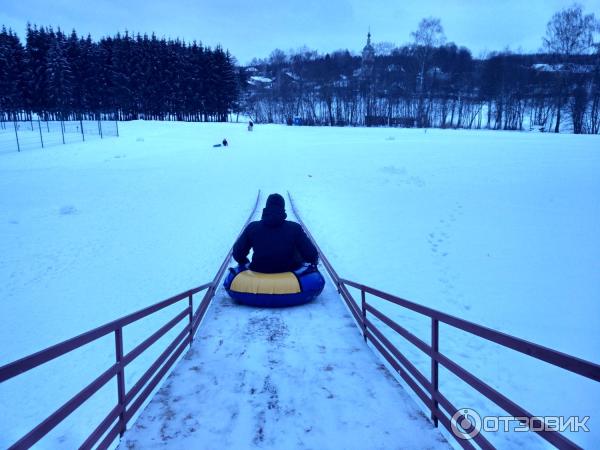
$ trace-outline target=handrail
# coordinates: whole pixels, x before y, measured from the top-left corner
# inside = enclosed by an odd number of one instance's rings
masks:
[[[361,330],[365,341],[369,341],[419,397],[430,411],[432,423],[437,427],[439,420],[463,448],[475,449],[469,440],[462,439],[454,432],[455,422],[468,420],[439,390],[439,375],[438,368],[440,364],[518,420],[527,424],[540,423],[539,419],[475,376],[445,355],[439,352],[439,323],[441,322],[474,335],[577,374],[595,381],[600,381],[600,365],[463,319],[442,312],[347,279],[339,277],[300,217],[291,196],[288,192],[291,208],[307,234],[317,248],[320,258]],[[431,346],[420,339],[367,302],[366,293],[431,318]],[[422,373],[385,336],[368,317],[369,313],[431,358],[431,371],[429,379]],[[557,431],[537,426],[532,430],[550,443],[560,449],[579,448],[576,444]],[[490,449],[495,448],[480,432],[472,438],[481,448]],[[360,290],[361,307],[348,291],[347,286]],[[447,415],[442,412],[439,405],[446,411]]]
[[[489,328],[424,306],[381,291],[368,286],[344,279],[340,279],[341,283],[355,288],[413,311],[488,340],[541,360],[596,381],[600,381],[600,365],[577,357],[572,356],[526,340],[504,333]]]
[[[3,382],[72,351],[80,347],[96,340],[129,324],[161,310],[189,296],[206,289],[211,286],[211,283],[206,283],[198,287],[154,304],[150,306],[103,325],[40,351],[0,367],[0,382]]]
[[[188,344],[191,346],[195,333],[216,291],[217,286],[231,258],[231,248],[212,281],[159,302],[35,353],[0,367],[0,383],[15,377],[94,341],[111,333],[115,334],[115,363],[10,447],[11,450],[31,447],[71,414],[113,378],[117,376],[117,403],[82,444],[81,448],[86,449],[96,446],[101,449],[108,448],[118,435],[123,435],[129,422],[180,356]],[[186,299],[188,303],[186,307],[127,354],[123,354],[123,328],[128,325]],[[186,318],[189,322],[170,343],[128,392],[125,391],[124,368]],[[195,313],[193,305],[193,295],[206,290],[207,291]],[[259,190],[253,208],[245,223],[244,228],[255,214],[260,197]]]

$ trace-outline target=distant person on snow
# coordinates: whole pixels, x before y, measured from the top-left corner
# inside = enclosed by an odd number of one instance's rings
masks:
[[[228,142],[225,137],[222,142],[222,144],[224,147],[228,146]]]
[[[253,125],[254,125],[251,119],[248,124],[248,131],[253,131]]]
[[[297,270],[305,263],[316,265],[318,261],[318,253],[316,248],[307,236],[302,228],[298,223],[285,220],[287,216],[285,212],[285,200],[280,194],[271,194],[268,198],[260,221],[251,222],[245,229],[233,246],[233,258],[241,265],[248,264],[248,252],[253,249],[252,261],[249,266],[250,270],[263,273],[279,273]]]

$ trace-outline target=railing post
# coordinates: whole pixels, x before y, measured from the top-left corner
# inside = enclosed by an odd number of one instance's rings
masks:
[[[193,316],[194,312],[193,305],[193,295],[190,294],[188,299],[189,301],[189,305],[190,311],[189,315],[190,327],[189,336],[189,340],[190,350],[192,346],[193,334]]]
[[[82,141],[86,142],[85,141],[85,136],[83,126],[82,119],[79,120],[80,124],[82,137]]]
[[[122,327],[120,327],[115,330],[115,339],[116,361],[119,366],[117,374],[118,399],[118,403],[121,408],[121,411],[119,415],[119,433],[122,438],[126,430],[125,411],[126,404],[125,397],[125,389],[124,368],[121,364],[123,357],[123,344]]]
[[[365,341],[366,343],[367,341],[367,332],[366,315],[367,311],[366,310],[366,297],[365,292],[362,288],[361,291],[361,303],[362,317],[363,337]]]
[[[435,413],[438,408],[438,402],[433,398],[438,391],[438,361],[432,355],[431,362],[431,372],[432,402],[433,408],[431,412],[431,418],[435,427],[438,427],[438,419]],[[431,339],[431,347],[434,355],[438,353],[439,349],[439,320],[432,318]]]

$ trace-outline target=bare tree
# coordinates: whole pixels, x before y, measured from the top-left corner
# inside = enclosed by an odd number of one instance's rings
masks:
[[[584,15],[582,6],[578,4],[573,5],[555,13],[547,24],[546,35],[543,39],[544,48],[550,53],[556,55],[561,63],[557,79],[556,100],[556,118],[555,133],[560,132],[561,111],[566,101],[566,78],[567,64],[573,55],[588,54],[594,47],[593,35],[599,26],[594,14],[588,14]],[[575,128],[580,125],[581,121],[577,120],[574,124]],[[581,96],[583,93],[580,88],[577,95]],[[575,129],[576,134],[582,129]],[[578,101],[577,105],[584,104]]]
[[[394,43],[385,41],[383,42],[378,42],[373,45],[373,46],[375,50],[375,55],[378,56],[389,56],[396,49],[396,45]]]
[[[413,38],[415,45],[427,48],[437,47],[445,43],[446,39],[440,19],[432,17],[424,18],[420,21],[417,31],[411,33],[411,37]]]
[[[598,23],[593,14],[584,15],[582,6],[578,4],[574,4],[571,6],[563,9],[555,13],[552,18],[547,24],[546,35],[543,39],[544,47],[548,52],[559,55],[568,56],[579,54],[588,54],[594,47],[594,43],[593,38],[594,32],[598,30]]]
[[[417,30],[411,33],[414,43],[414,51],[419,63],[420,69],[417,82],[418,97],[417,116],[417,126],[422,127],[427,126],[427,115],[425,111],[424,92],[424,82],[426,66],[433,52],[434,48],[444,44],[446,39],[441,22],[439,18],[428,17],[421,20]]]

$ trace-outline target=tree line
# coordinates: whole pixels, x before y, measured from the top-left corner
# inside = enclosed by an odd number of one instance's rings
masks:
[[[196,42],[186,43],[179,40],[158,39],[154,34],[132,36],[126,33],[93,41],[90,36],[80,38],[74,29],[70,35],[48,27],[27,26],[25,46],[13,31],[3,27],[0,33],[0,115],[7,119],[30,119],[34,113],[45,119],[97,119],[101,117],[122,120],[141,119],[203,121],[225,121],[229,112],[235,110],[240,88],[237,68],[233,57],[220,47],[212,49]]]
[[[592,41],[599,24],[592,14],[584,14],[580,5],[575,5],[557,12],[548,23],[546,35],[543,39],[543,52],[536,54],[515,54],[508,51],[491,54],[483,59],[475,59],[468,49],[446,42],[440,20],[433,18],[423,19],[412,36],[413,42],[407,45],[378,52],[368,43],[360,57],[344,50],[322,55],[308,49],[287,53],[277,49],[266,59],[256,59],[246,73],[250,87],[243,97],[243,107],[255,121],[287,123],[297,120],[305,124],[338,126],[355,125],[479,128],[521,130],[527,127],[558,132],[567,125],[575,133],[598,133],[600,129],[600,46]]]
[[[109,117],[122,120],[141,119],[201,121],[226,121],[230,113],[246,113],[256,122],[292,123],[295,119],[305,124],[340,126],[352,125],[481,128],[519,130],[527,127],[558,132],[567,125],[574,133],[600,133],[600,47],[592,38],[600,27],[593,14],[584,14],[581,6],[574,5],[555,13],[548,23],[542,51],[537,54],[494,53],[480,59],[474,58],[468,49],[447,42],[440,19],[426,18],[421,21],[409,44],[399,47],[368,43],[360,57],[343,50],[323,55],[308,49],[287,53],[276,49],[269,58],[254,61],[249,67],[236,67],[235,59],[220,47],[212,49],[195,42],[190,43],[144,35],[117,34],[97,41],[45,27],[28,26],[24,45],[13,31],[3,27],[0,33],[0,118],[31,118],[34,114],[46,119],[72,119]]]

